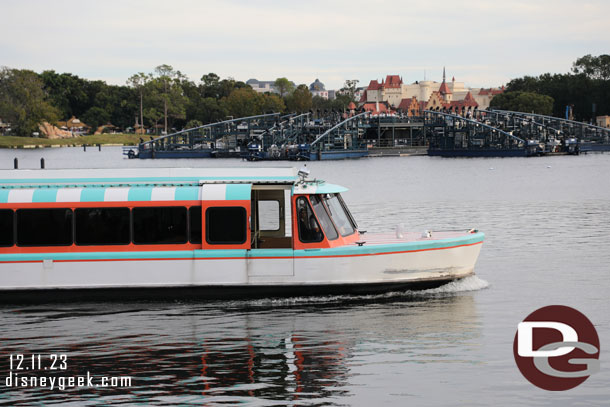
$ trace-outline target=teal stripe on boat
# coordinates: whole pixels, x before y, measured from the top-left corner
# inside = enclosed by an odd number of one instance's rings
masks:
[[[157,259],[164,260],[181,259],[206,258],[242,258],[246,257],[246,250],[241,249],[237,250],[190,250],[168,251],[120,252],[87,252],[55,253],[24,253],[0,254],[0,262],[17,261],[33,261],[52,260],[56,261],[67,260],[142,260]]]
[[[9,190],[4,189],[0,189],[0,203],[7,203],[8,201]]]
[[[56,202],[57,194],[58,189],[52,188],[46,189],[36,189],[33,194],[32,203],[41,203]]]
[[[248,254],[248,258],[263,258],[267,257],[292,258],[294,254],[293,249],[252,249]]]
[[[182,200],[198,200],[199,198],[199,187],[177,187],[175,191],[175,200],[181,201]]]
[[[271,257],[290,258],[293,254],[295,258],[301,258],[327,256],[345,256],[381,254],[396,252],[404,252],[455,247],[470,244],[481,243],[484,239],[484,234],[480,232],[457,238],[452,238],[433,241],[420,241],[404,243],[368,246],[358,246],[354,245],[332,248],[313,250],[272,249],[254,249],[248,252],[242,249],[230,250],[182,250],[178,251],[114,252],[28,253],[0,254],[0,262],[17,261],[41,261],[45,259],[60,260],[140,260],[155,259],[164,260],[192,258],[201,259],[235,258],[242,259],[247,258]]]
[[[87,188],[82,190],[81,195],[81,202],[103,202],[106,188]]]
[[[150,201],[152,193],[152,187],[135,187],[130,189],[128,193],[128,201]]]
[[[227,184],[226,189],[226,200],[251,200],[251,184]]]

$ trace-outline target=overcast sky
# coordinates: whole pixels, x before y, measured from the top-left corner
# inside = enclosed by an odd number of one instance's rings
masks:
[[[296,83],[310,84],[317,77],[330,89],[340,88],[346,79],[358,79],[361,86],[390,74],[399,74],[407,84],[424,78],[441,81],[443,65],[450,80],[452,76],[472,87],[499,86],[516,77],[546,73],[566,73],[578,56],[610,54],[610,0],[604,0],[469,0],[464,2],[439,0],[409,1],[311,0],[307,1],[273,0],[256,1],[122,0],[85,1],[59,0],[0,0],[0,67],[67,72],[89,79],[101,79],[114,84],[123,84],[135,72],[152,72],[157,65],[169,64],[197,82],[204,73],[214,72],[223,78],[271,80],[284,76]]]

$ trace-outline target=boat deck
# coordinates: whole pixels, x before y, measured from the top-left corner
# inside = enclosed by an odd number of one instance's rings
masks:
[[[461,231],[430,231],[429,236],[430,237],[424,236],[424,232],[402,232],[402,237],[397,237],[395,232],[377,233],[366,233],[360,237],[359,243],[365,242],[366,246],[375,245],[381,245],[405,243],[421,241],[429,241],[456,238],[466,236],[474,232],[463,230]],[[358,245],[358,243],[352,243],[352,245]]]

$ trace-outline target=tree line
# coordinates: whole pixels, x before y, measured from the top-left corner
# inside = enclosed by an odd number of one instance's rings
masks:
[[[7,67],[0,68],[0,119],[12,124],[12,135],[29,136],[38,131],[38,125],[44,121],[54,123],[61,119],[66,120],[74,116],[93,128],[110,123],[122,129],[143,125],[148,128],[155,127],[160,131],[170,132],[172,128],[181,129],[224,120],[231,117],[235,118],[275,112],[288,113],[298,113],[313,110],[344,110],[353,99],[357,81],[348,81],[336,99],[331,101],[313,96],[305,84],[295,86],[285,78],[279,78],[274,82],[280,94],[270,93],[260,94],[245,83],[231,78],[222,79],[215,73],[204,74],[197,83],[169,65],[157,66],[151,73],[140,72],[129,77],[124,86],[110,85],[100,80],[88,80],[69,73],[58,73],[50,69],[39,73],[29,70],[12,69]]]
[[[585,55],[574,62],[570,73],[562,74],[556,74],[546,73],[539,76],[526,76],[512,80],[507,84],[505,92],[494,97],[491,102],[491,107],[501,109],[535,113],[565,118],[566,106],[571,108],[574,120],[595,122],[595,117],[610,114],[610,55],[604,55],[599,56]]]

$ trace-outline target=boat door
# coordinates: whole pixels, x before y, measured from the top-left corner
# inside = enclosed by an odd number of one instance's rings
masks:
[[[294,254],[292,238],[292,228],[290,202],[291,186],[265,185],[253,185],[251,199],[251,214],[250,227],[251,231],[250,248],[247,255],[248,276],[294,276]]]

